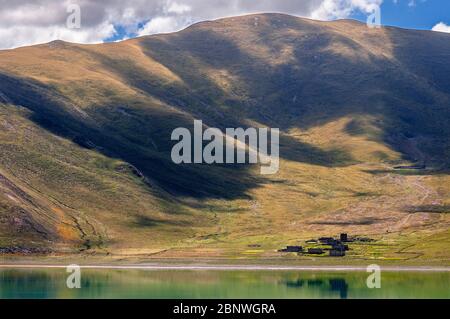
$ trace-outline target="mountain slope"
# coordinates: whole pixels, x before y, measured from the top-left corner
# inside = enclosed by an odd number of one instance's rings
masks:
[[[47,44],[0,52],[1,153],[0,160],[1,210],[0,247],[15,247],[18,252],[40,246],[52,251],[77,251],[119,254],[151,254],[164,251],[157,256],[190,254],[213,256],[245,253],[248,244],[260,244],[262,248],[257,255],[269,255],[279,245],[322,234],[329,235],[342,231],[375,236],[389,246],[362,255],[403,258],[442,258],[439,251],[431,248],[449,241],[447,173],[449,163],[450,107],[450,37],[446,34],[390,28],[371,29],[355,21],[320,22],[276,14],[263,14],[225,19],[197,24],[177,33],[143,37],[122,42],[97,45],[79,45],[58,41]],[[170,159],[172,129],[179,127],[192,128],[194,119],[201,119],[206,126],[219,128],[259,126],[280,127],[281,169],[276,176],[261,176],[255,166],[174,165]],[[391,167],[409,163],[425,164],[429,170],[400,175]],[[426,237],[429,247],[419,249],[432,253],[397,253],[408,242],[420,242]]]

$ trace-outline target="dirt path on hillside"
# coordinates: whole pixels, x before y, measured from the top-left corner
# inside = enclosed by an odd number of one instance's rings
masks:
[[[408,183],[410,187],[414,188],[416,193],[419,197],[417,201],[412,200],[412,205],[417,206],[422,206],[428,203],[432,193],[435,193],[431,188],[424,186],[423,181],[423,176],[412,176],[413,179],[405,180],[403,181]],[[413,213],[407,213],[407,215],[402,218],[398,222],[393,228],[397,231],[407,227],[411,224],[411,220],[414,215]]]
[[[343,209],[320,216],[320,219],[316,219],[310,223],[311,230],[315,227],[325,230],[328,226],[330,230],[339,226],[340,230],[355,234],[376,235],[381,235],[429,227],[439,222],[440,218],[439,214],[433,214],[425,212],[420,212],[420,207],[431,205],[435,205],[440,203],[439,197],[435,190],[425,184],[426,176],[408,176],[392,174],[387,174],[382,176],[376,177],[376,182],[380,187],[380,196],[367,196]],[[388,185],[387,189],[397,189],[392,193],[388,193],[383,189],[383,185]],[[410,208],[417,208],[417,210],[412,212]]]

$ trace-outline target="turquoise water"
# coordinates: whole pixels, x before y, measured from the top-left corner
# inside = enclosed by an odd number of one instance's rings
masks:
[[[198,298],[202,299],[213,298],[450,298],[450,273],[382,272],[381,289],[369,289],[366,284],[367,272],[351,272],[267,271],[217,271],[209,270],[195,271],[173,270],[169,271],[151,270],[105,270],[81,269],[81,289],[69,289],[66,285],[67,274],[65,269],[34,269],[12,270],[2,269],[0,273],[0,298]]]

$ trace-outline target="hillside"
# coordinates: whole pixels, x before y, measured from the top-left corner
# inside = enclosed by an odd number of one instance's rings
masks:
[[[344,232],[377,238],[378,245],[357,248],[350,257],[446,263],[450,260],[447,248],[450,243],[450,179],[448,173],[450,161],[450,34],[392,28],[371,29],[356,21],[321,22],[277,14],[261,14],[198,23],[178,33],[149,36],[116,43],[81,45],[59,41],[0,52],[0,250],[17,254],[78,253],[95,255],[155,257],[278,257],[275,249],[314,237],[332,235]],[[279,127],[281,166],[278,174],[264,177],[254,165],[174,165],[170,158],[172,129],[179,127],[193,128],[193,119],[201,119],[208,127]],[[392,169],[396,165],[426,165],[426,170]]]

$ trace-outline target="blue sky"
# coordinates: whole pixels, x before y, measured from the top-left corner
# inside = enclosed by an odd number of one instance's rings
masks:
[[[433,28],[437,23],[442,22],[450,26],[450,0],[417,0],[413,2],[410,0],[398,0],[396,4],[394,0],[385,0],[381,6],[381,12],[382,24],[385,25],[395,26],[404,28],[429,30]],[[351,17],[359,20],[366,21],[366,16],[360,12],[353,15]]]

